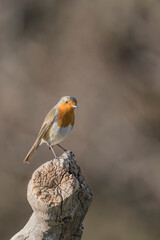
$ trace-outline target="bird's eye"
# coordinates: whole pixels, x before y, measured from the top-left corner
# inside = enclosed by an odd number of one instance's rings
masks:
[[[68,101],[65,102],[68,103]]]

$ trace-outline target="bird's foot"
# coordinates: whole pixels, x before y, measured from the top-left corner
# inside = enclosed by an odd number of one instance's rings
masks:
[[[60,156],[56,156],[58,155],[54,156],[54,159],[60,159]]]

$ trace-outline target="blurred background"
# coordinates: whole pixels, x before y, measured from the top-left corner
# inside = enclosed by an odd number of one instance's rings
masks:
[[[30,165],[24,165],[23,160],[35,139],[46,114],[58,101],[63,95],[71,95],[78,99],[79,108],[76,112],[76,122],[73,133],[63,143],[64,147],[73,151],[85,177],[92,190],[94,196],[93,201],[84,222],[84,229],[83,240],[160,240],[160,234],[160,26],[160,0],[115,0],[111,1],[107,0],[70,0],[64,1],[60,0],[34,1],[30,0],[22,1],[1,0],[0,5],[0,102],[1,120],[0,131],[1,135],[0,142],[1,159],[0,164],[0,235],[2,240],[7,240],[23,227],[28,220],[32,212],[26,198],[27,184],[34,170],[46,161],[52,159],[52,154],[45,145],[41,146]],[[63,153],[59,148],[55,147],[57,154]]]

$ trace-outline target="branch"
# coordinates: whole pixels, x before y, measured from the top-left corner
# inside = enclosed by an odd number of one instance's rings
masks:
[[[55,159],[47,162],[40,166],[33,174],[28,186],[27,198],[33,210],[33,213],[28,222],[23,229],[11,238],[11,240],[27,240],[25,239],[34,240],[80,240],[83,232],[83,227],[82,223],[92,200],[92,194],[81,173],[80,167],[76,164],[73,153],[68,151],[63,153],[59,159]]]

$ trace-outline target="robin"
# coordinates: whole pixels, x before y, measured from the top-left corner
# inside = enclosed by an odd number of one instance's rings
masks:
[[[37,138],[24,160],[24,162],[30,162],[31,158],[37,149],[42,143],[46,143],[52,151],[54,155],[55,158],[57,158],[53,148],[53,145],[57,145],[65,151],[66,151],[59,143],[62,141],[68,136],[72,129],[74,125],[75,120],[74,109],[77,108],[77,101],[74,97],[66,96],[61,98],[59,102],[50,110],[45,119],[40,130]]]

